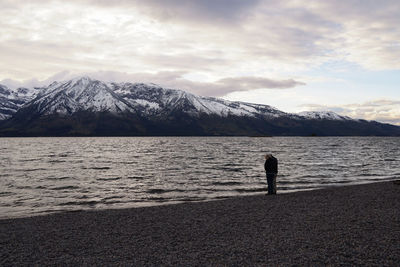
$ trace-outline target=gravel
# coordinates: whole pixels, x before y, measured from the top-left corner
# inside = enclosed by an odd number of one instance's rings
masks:
[[[335,187],[312,191],[273,195],[258,195],[232,198],[223,200],[129,209],[69,212],[35,217],[0,220],[0,266],[47,265],[61,265],[65,266],[88,265],[158,266],[162,265],[197,266],[273,266],[277,265],[322,266],[331,265],[398,266],[400,261],[400,185],[392,181],[369,184]]]

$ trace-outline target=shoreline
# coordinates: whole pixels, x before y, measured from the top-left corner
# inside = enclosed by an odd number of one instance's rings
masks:
[[[179,205],[187,203],[196,203],[218,201],[246,197],[266,195],[267,190],[265,187],[265,192],[260,193],[260,192],[249,194],[238,195],[224,196],[214,198],[195,200],[177,200],[165,201],[144,202],[135,206],[121,207],[105,207],[99,208],[95,207],[91,208],[74,209],[70,209],[38,212],[36,213],[22,214],[16,216],[4,217],[0,217],[0,222],[3,220],[8,220],[30,218],[41,216],[49,216],[56,215],[62,213],[87,212],[105,212],[111,210],[116,210],[149,208],[154,207],[174,205]],[[294,194],[296,193],[313,191],[318,190],[332,189],[332,188],[352,186],[371,184],[378,183],[398,181],[393,179],[387,179],[389,180],[367,181],[362,181],[345,183],[341,183],[328,185],[312,188],[307,188],[287,190],[279,190],[278,186],[278,195]]]
[[[0,238],[2,246],[0,258],[0,265],[176,265],[319,265],[334,264],[395,266],[400,260],[400,208],[400,185],[392,181],[354,185],[339,186],[307,191],[301,191],[270,196],[260,194],[215,200],[123,209],[89,210],[57,213],[30,217],[6,219],[0,220]]]
[[[21,214],[16,216],[4,217],[0,217],[0,222],[3,220],[8,220],[30,218],[41,216],[49,216],[56,215],[62,213],[87,212],[105,212],[111,210],[137,209],[164,206],[175,205],[179,205],[187,203],[197,203],[218,201],[246,197],[259,196],[267,194],[267,186],[261,194],[260,192],[240,195],[235,195],[223,196],[215,198],[196,200],[177,200],[165,201],[144,202],[135,206],[121,207],[107,207],[97,208],[99,207],[76,209],[71,209],[37,212],[38,213]],[[371,184],[377,183],[390,182],[398,181],[394,179],[387,179],[389,180],[369,181],[365,181],[357,182],[341,183],[334,185],[326,185],[318,187],[312,188],[308,188],[285,190],[279,190],[278,186],[278,195],[283,195],[304,192],[329,189],[352,186]]]

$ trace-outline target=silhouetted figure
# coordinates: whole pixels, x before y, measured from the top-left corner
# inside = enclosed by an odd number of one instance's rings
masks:
[[[268,186],[268,194],[276,194],[276,179],[278,171],[278,160],[271,154],[266,154],[265,157],[265,161],[266,159],[264,166],[266,173],[267,180]]]

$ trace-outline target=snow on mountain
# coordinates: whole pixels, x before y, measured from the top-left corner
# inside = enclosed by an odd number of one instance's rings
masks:
[[[259,105],[240,102],[233,102],[214,98],[197,96],[180,90],[170,89],[166,89],[154,84],[132,83],[106,83],[86,77],[80,77],[72,80],[60,82],[55,82],[46,87],[41,89],[34,99],[27,103],[26,106],[34,106],[37,112],[47,115],[55,113],[64,114],[72,114],[78,111],[85,110],[96,112],[105,111],[113,113],[128,112],[132,112],[146,116],[164,116],[176,112],[182,112],[194,116],[198,116],[202,114],[222,116],[225,117],[229,115],[244,116],[267,116],[272,117],[281,115],[285,113],[266,105]]]
[[[0,85],[0,120],[2,120],[6,119],[10,117],[15,113],[18,108],[17,104],[12,101],[11,101],[10,97],[12,93],[6,86]]]
[[[87,77],[79,77],[68,81],[54,82],[47,87],[30,89],[26,88],[19,88],[15,90],[11,90],[4,86],[0,85],[0,120],[8,118],[22,107],[33,107],[34,111],[42,115],[57,114],[70,115],[79,111],[84,111],[100,112],[104,111],[114,113],[129,112],[146,116],[167,116],[175,112],[182,112],[192,116],[199,116],[203,114],[225,117],[230,115],[239,116],[274,118],[285,116],[297,119],[313,119],[346,120],[351,118],[340,116],[333,112],[303,112],[299,114],[291,114],[280,111],[270,106],[266,105],[229,101],[217,98],[196,96],[181,90],[163,88],[155,84],[133,83],[107,83]]]
[[[99,81],[93,80],[87,77],[83,77],[63,82],[54,82],[46,88],[43,88],[36,98],[26,104],[35,107],[37,112],[47,115],[56,113],[61,114],[72,114],[78,111],[87,110],[95,112],[106,111],[114,113],[131,109],[130,108],[129,104],[122,101],[118,97],[107,85]]]
[[[301,112],[297,114],[307,119],[315,119],[320,120],[324,119],[329,120],[352,120],[352,118],[345,116],[341,116],[334,112],[328,111],[308,111],[304,112]]]
[[[196,115],[203,114],[223,116],[224,117],[229,115],[244,116],[266,115],[275,116],[283,113],[269,106],[244,103],[240,102],[233,102],[214,98],[197,96],[180,90],[172,89],[166,89],[154,84],[132,83],[111,83],[110,86],[115,93],[131,104],[136,108],[140,107],[145,114],[164,114],[169,113],[175,110],[179,110],[191,115]]]
[[[24,104],[33,98],[38,92],[38,90],[34,89],[23,88],[19,88],[15,90],[12,90],[7,87],[3,85],[0,85],[0,120],[3,120],[9,118]]]

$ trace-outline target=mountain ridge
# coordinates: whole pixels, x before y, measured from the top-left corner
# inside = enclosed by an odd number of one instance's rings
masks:
[[[400,127],[392,125],[353,119],[330,112],[305,112],[298,114],[286,113],[270,106],[236,101],[231,101],[209,97],[197,96],[181,90],[164,88],[155,84],[133,83],[124,82],[120,83],[111,82],[107,83],[84,76],[70,80],[51,83],[48,87],[34,88],[19,88],[15,91],[9,89],[5,86],[0,85],[0,136],[95,135],[254,135],[400,135]],[[83,123],[84,117],[88,120]]]

